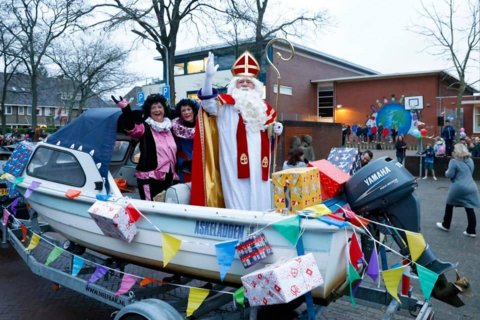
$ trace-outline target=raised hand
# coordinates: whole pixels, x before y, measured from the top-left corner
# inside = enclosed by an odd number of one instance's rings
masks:
[[[214,55],[212,52],[208,52],[208,57],[206,65],[206,69],[205,74],[206,72],[206,77],[212,79],[216,72],[217,72],[219,65],[217,64],[216,66],[214,63]]]
[[[121,96],[119,96],[119,100],[118,100],[112,95],[111,97],[114,102],[115,102],[116,106],[122,109],[126,107],[129,103],[128,101]]]

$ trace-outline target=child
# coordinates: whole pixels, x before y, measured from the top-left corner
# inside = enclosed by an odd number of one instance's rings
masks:
[[[437,140],[434,147],[435,155],[435,156],[439,157],[440,156],[445,156],[446,154],[446,146],[443,138],[439,137],[437,137],[436,140]]]
[[[431,170],[432,174],[434,180],[437,180],[434,170],[433,165],[434,164],[435,152],[431,143],[429,143],[426,148],[423,152],[424,155],[425,153],[425,158],[424,162],[425,166],[425,175],[422,179],[427,179],[428,175],[428,170]]]

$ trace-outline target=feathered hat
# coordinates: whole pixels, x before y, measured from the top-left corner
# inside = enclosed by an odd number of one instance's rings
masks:
[[[257,61],[249,51],[245,51],[235,62],[232,66],[231,71],[234,76],[245,76],[258,77],[260,70],[260,66]]]

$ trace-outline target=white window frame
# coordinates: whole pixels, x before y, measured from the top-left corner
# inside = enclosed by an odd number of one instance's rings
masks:
[[[5,115],[12,115],[12,106],[10,105],[6,105],[5,108]]]
[[[17,110],[18,115],[25,115],[25,107],[23,106],[18,106],[18,110],[17,108],[18,112]]]
[[[476,133],[480,133],[480,104],[476,104],[475,106],[474,104],[473,115],[473,132]],[[477,119],[478,116],[478,121]],[[478,127],[478,131],[477,129]]]
[[[32,115],[32,106],[27,106],[27,115]]]

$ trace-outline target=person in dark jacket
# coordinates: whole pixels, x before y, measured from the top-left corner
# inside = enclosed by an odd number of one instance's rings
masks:
[[[147,200],[151,200],[158,194],[165,190],[172,185],[174,180],[179,180],[175,170],[177,147],[173,136],[171,132],[171,122],[168,117],[169,109],[167,100],[163,95],[157,94],[152,94],[147,97],[142,107],[143,113],[140,117],[133,112],[127,100],[120,97],[120,101],[112,96],[112,98],[118,107],[122,109],[122,115],[119,120],[127,134],[135,138],[139,139],[140,149],[140,157],[137,165],[135,174],[141,199]]]
[[[446,145],[446,154],[447,156],[451,156],[452,154],[455,136],[455,130],[448,119],[445,122],[446,126],[442,129],[441,136],[444,140]]]
[[[397,140],[395,144],[396,153],[397,161],[403,164],[403,163],[405,156],[407,146],[404,140],[404,139],[403,135],[398,135],[397,138]]]
[[[464,207],[467,215],[468,224],[466,229],[463,234],[469,237],[476,237],[476,219],[474,209],[480,207],[480,195],[476,184],[472,177],[474,169],[474,163],[466,146],[462,143],[456,143],[452,154],[452,158],[449,163],[445,176],[451,180],[451,184],[448,192],[443,222],[437,222],[435,226],[444,231],[449,231],[453,214],[453,207]]]

